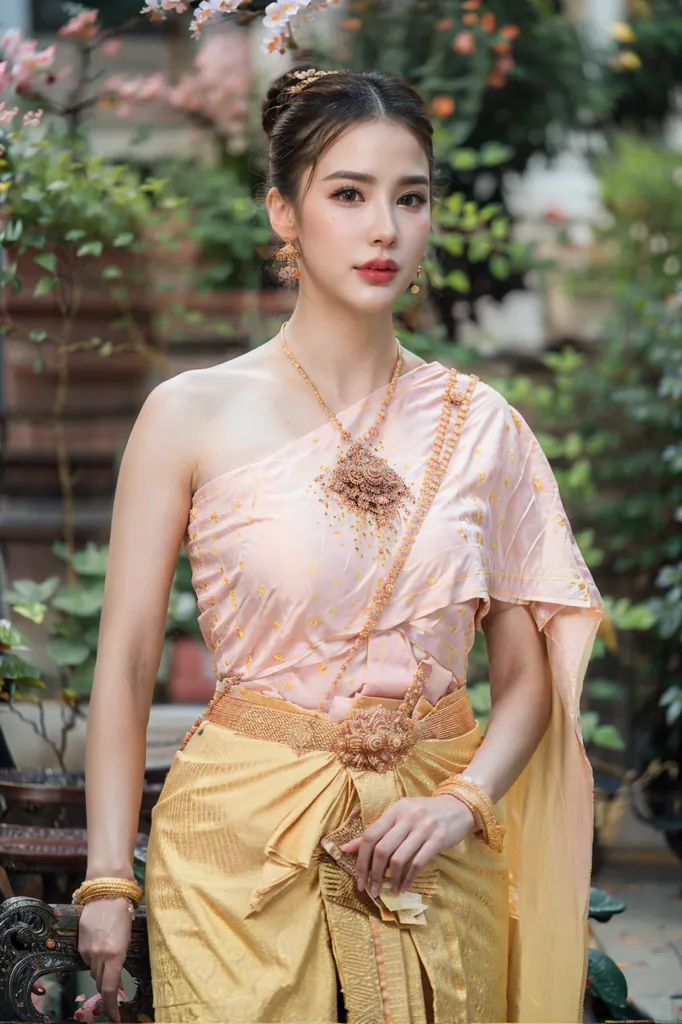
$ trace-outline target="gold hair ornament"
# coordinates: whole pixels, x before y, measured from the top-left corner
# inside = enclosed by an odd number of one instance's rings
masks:
[[[314,83],[328,76],[343,73],[339,70],[323,70],[309,69],[296,72],[295,71],[291,77],[297,80],[296,84],[288,88],[287,92],[292,95],[296,95]]]

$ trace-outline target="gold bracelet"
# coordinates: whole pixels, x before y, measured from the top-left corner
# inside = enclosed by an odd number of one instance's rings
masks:
[[[502,852],[505,834],[505,829],[498,820],[493,802],[486,792],[476,783],[462,775],[456,775],[445,781],[436,789],[434,796],[448,795],[459,799],[471,812],[474,818],[476,827],[473,834],[494,852]]]
[[[74,893],[72,898],[74,904],[86,905],[93,900],[106,899],[126,898],[134,910],[138,908],[144,892],[137,883],[129,879],[113,878],[99,878],[91,880],[84,881]]]

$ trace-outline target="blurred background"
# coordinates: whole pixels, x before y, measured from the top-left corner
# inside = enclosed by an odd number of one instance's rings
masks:
[[[435,121],[439,195],[425,275],[399,304],[396,325],[402,343],[422,356],[480,374],[524,413],[550,458],[581,548],[606,600],[607,613],[590,667],[582,705],[583,737],[597,777],[594,876],[614,910],[621,897],[628,906],[616,923],[594,925],[593,944],[619,966],[596,981],[612,1020],[634,1015],[625,993],[652,1017],[682,1019],[682,340],[682,0],[315,0],[291,21],[289,38],[273,27],[274,4],[243,2],[234,16],[207,22],[197,40],[190,31],[195,5],[170,0],[164,19],[140,14],[141,0],[81,5],[52,0],[3,0],[0,10],[0,223],[2,306],[0,325],[0,592],[0,798],[4,803],[3,891],[59,899],[81,851],[84,727],[94,664],[112,499],[119,462],[133,421],[149,389],[169,375],[236,356],[272,336],[296,297],[278,284],[272,237],[262,203],[267,167],[259,104],[268,82],[296,59],[324,67],[377,67],[402,75],[421,92]],[[167,639],[152,710],[142,835],[173,749],[213,691],[212,664],[199,636],[189,569],[181,556],[169,609]],[[70,863],[25,853],[30,829],[72,829]],[[483,723],[489,707],[485,655],[477,641],[472,664],[472,698]]]

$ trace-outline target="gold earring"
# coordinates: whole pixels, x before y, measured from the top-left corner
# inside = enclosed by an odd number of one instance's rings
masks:
[[[412,294],[417,295],[420,293],[421,289],[419,284],[413,284],[410,289]],[[423,273],[423,268],[421,262],[417,269],[416,276],[417,280],[421,278]],[[422,258],[426,259],[427,255],[426,252]]]
[[[284,262],[286,265],[278,269],[277,273],[280,281],[284,283],[291,284],[300,279],[301,274],[300,270],[295,264],[301,257],[300,252],[292,241],[288,240],[283,246],[276,251],[275,256],[276,260]]]

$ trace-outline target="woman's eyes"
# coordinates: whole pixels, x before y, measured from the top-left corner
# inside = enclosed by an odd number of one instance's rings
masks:
[[[338,190],[333,194],[332,198],[338,199],[347,204],[354,204],[360,201],[364,201],[364,195],[358,188],[352,187],[345,187]],[[417,192],[412,192],[404,195],[399,198],[398,203],[410,207],[417,207],[425,205],[428,201],[427,197],[421,193]]]

